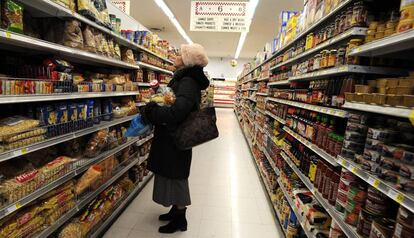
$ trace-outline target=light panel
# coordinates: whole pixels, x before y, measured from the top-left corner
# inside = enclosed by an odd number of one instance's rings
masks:
[[[247,18],[250,22],[249,29],[252,21],[253,21],[253,16],[254,18],[255,11],[259,2],[259,0],[250,0],[247,11]],[[238,59],[239,58],[241,51],[243,48],[248,32],[242,32],[240,36],[234,59]]]

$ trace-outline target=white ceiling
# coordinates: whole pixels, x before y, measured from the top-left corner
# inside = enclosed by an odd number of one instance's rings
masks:
[[[247,38],[240,56],[240,58],[246,58],[251,59],[256,55],[258,50],[262,49],[267,42],[271,42],[276,35],[276,29],[279,13],[283,10],[302,10],[303,6],[303,0],[260,0],[255,13]],[[240,33],[201,32],[192,32],[189,30],[190,26],[190,16],[191,0],[164,0],[189,36],[194,42],[202,44],[206,49],[209,57],[216,57],[231,58],[234,56],[240,36]],[[142,24],[148,28],[158,28],[163,29],[161,32],[157,33],[161,38],[169,40],[175,46],[186,43],[173,25],[156,4],[154,0],[131,0],[131,16],[138,20]]]

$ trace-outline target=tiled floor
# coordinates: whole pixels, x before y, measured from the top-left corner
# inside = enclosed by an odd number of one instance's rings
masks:
[[[189,179],[191,195],[193,204],[188,208],[187,218],[189,223],[188,232],[181,232],[170,235],[162,235],[158,233],[158,226],[165,224],[158,221],[158,215],[167,212],[167,209],[152,202],[152,180],[142,192],[130,205],[106,234],[104,238],[167,238],[171,237],[204,238],[250,238],[254,237],[267,238],[274,238],[283,237],[279,227],[273,217],[257,174],[247,145],[244,139],[232,109],[217,109],[220,138],[209,143],[195,148],[193,152],[193,161],[191,175]]]

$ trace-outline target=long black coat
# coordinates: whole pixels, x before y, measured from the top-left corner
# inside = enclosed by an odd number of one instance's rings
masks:
[[[177,148],[171,135],[176,129],[179,124],[184,121],[189,114],[198,108],[201,100],[201,90],[208,88],[209,81],[205,75],[202,67],[197,66],[193,66],[176,71],[171,81],[168,86],[172,88],[176,96],[176,102],[171,107],[161,106],[151,103],[144,107],[143,117],[155,126],[154,137],[148,162],[148,169],[155,173],[167,178],[176,179],[185,179],[189,177],[192,154],[192,149],[183,151]]]

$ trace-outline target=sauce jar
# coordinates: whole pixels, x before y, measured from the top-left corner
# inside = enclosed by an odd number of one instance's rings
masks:
[[[359,1],[355,3],[354,2],[353,11],[351,25],[353,27],[361,27],[366,26],[367,15],[367,11],[364,5],[363,1]]]
[[[320,67],[321,68],[323,68],[327,67],[327,58],[328,52],[327,50],[323,50],[321,54]]]
[[[334,67],[336,65],[337,57],[337,50],[331,50],[329,54],[328,63],[328,67]]]
[[[351,7],[349,7],[346,12],[346,18],[344,30],[345,31],[352,27],[353,10],[353,8]]]
[[[337,57],[336,66],[340,66],[345,64],[346,49],[343,47],[342,47],[338,49]]]
[[[318,54],[314,56],[313,69],[316,70],[320,69],[321,54]]]
[[[352,64],[356,65],[359,64],[359,57],[351,56],[349,55],[351,51],[361,45],[363,41],[360,39],[353,39],[348,43],[347,54],[347,61],[346,59],[347,64]]]

